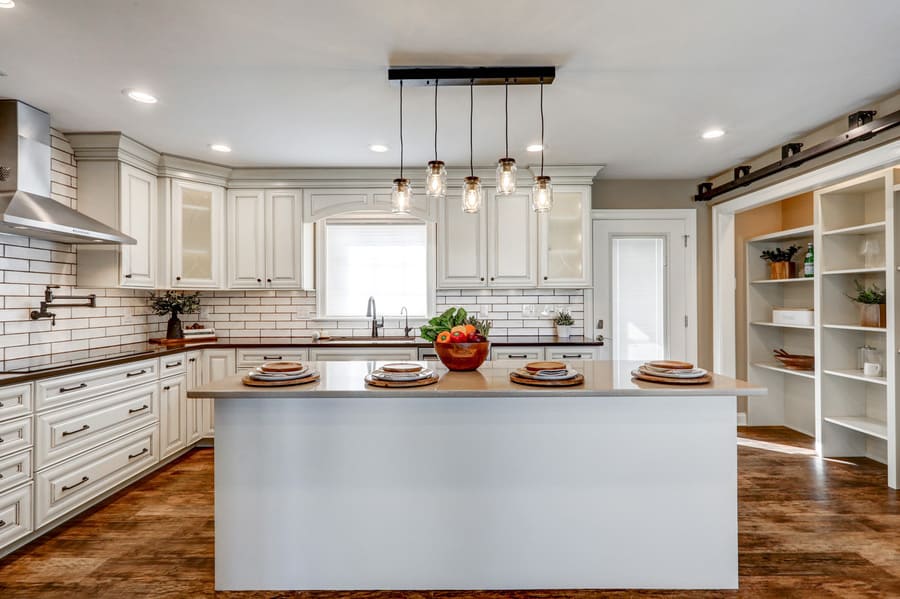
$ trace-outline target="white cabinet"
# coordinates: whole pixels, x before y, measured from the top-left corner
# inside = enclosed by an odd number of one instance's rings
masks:
[[[187,415],[188,401],[186,395],[187,377],[184,373],[176,376],[169,377],[161,380],[159,384],[160,412],[160,457],[164,458],[187,446]]]
[[[203,351],[201,379],[203,385],[229,377],[236,374],[235,359],[235,349],[208,349]],[[202,411],[202,426],[203,436],[212,436],[214,432],[214,400],[204,400]]]
[[[488,234],[488,286],[499,288],[526,288],[535,287],[537,283],[537,215],[532,211],[530,193],[517,193],[507,196],[496,194],[487,204]]]
[[[467,213],[462,211],[459,202],[446,198],[440,205],[438,221],[437,246],[437,288],[479,288],[487,286],[487,218],[486,211],[482,210],[477,213]]]
[[[27,384],[0,388],[0,421],[28,415],[31,413],[32,405],[32,384]]]
[[[545,350],[545,359],[550,360],[595,360],[599,359],[599,348],[592,346],[548,346]]]
[[[216,289],[222,286],[224,278],[224,231],[225,227],[224,200],[224,188],[213,185],[172,179],[170,205],[171,244],[170,287],[186,289]]]
[[[208,399],[186,399],[186,441],[189,445],[204,437],[203,422],[204,405],[214,400]],[[187,364],[186,375],[186,389],[191,390],[200,387],[202,383],[202,351],[187,352],[186,359]]]
[[[102,246],[80,245],[78,253],[77,284],[81,287],[103,287],[156,288],[158,279],[158,258],[159,248],[157,175],[114,160],[79,161],[78,176],[78,210],[125,233],[137,241],[136,245],[106,245]]]
[[[33,485],[29,483],[16,489],[0,494],[0,548],[10,544],[32,532],[33,528],[32,505]]]
[[[540,346],[522,346],[520,347],[510,346],[491,348],[491,360],[544,360],[544,347]]]
[[[261,348],[243,349],[237,349],[237,369],[254,368],[270,361],[298,361],[302,362],[308,360],[308,352],[306,348],[284,347],[259,347]]]
[[[383,361],[403,361],[418,360],[417,348],[367,347],[351,348],[313,348],[309,350],[310,361],[349,361],[360,360]]]
[[[584,185],[558,185],[554,190],[554,200],[552,209],[547,213],[539,215],[538,255],[540,260],[540,278],[538,282],[541,287],[583,288],[591,286],[591,187]]]
[[[228,198],[228,287],[236,289],[284,288],[301,288],[301,257],[302,203],[300,190],[274,190],[229,190]]]
[[[327,189],[304,189],[305,203],[303,218],[305,222],[311,222],[332,216],[353,212],[391,212],[391,194],[377,190],[367,189],[348,189],[331,188]],[[435,218],[434,209],[437,203],[428,199],[424,194],[414,194],[410,206],[410,214],[429,222],[434,222]]]

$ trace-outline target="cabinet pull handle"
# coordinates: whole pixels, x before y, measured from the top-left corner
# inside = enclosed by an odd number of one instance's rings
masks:
[[[145,404],[141,406],[143,407],[131,409],[127,410],[129,414],[133,414],[141,412],[147,409],[150,409],[148,405]],[[162,389],[166,390],[170,388],[169,387],[167,386]]]
[[[0,438],[0,443],[1,445],[4,441],[4,440],[1,436]]]
[[[139,453],[133,454],[129,454],[128,457],[129,460],[136,458],[149,452],[149,448],[145,448],[143,449]]]
[[[179,360],[179,361],[171,363],[168,363],[164,366],[167,368],[177,367],[182,365],[183,362]]]
[[[527,358],[527,355],[525,354],[508,354],[507,358],[519,358],[523,359]]]
[[[147,369],[143,369],[139,371],[126,373],[126,377],[128,378],[136,376],[139,376],[147,373]]]
[[[582,356],[582,354],[562,354],[562,358],[581,358]]]
[[[3,528],[6,524],[5,520],[0,520],[0,528]]]
[[[123,278],[130,279],[132,278],[132,274],[127,274],[123,276],[125,277]]]
[[[2,402],[0,402],[0,408],[3,408],[4,407],[4,403]]]
[[[88,424],[84,424],[80,429],[78,429],[71,431],[65,431],[61,433],[63,437],[75,434],[86,431],[90,428]]]
[[[187,360],[191,363],[192,363],[196,362],[196,358],[190,358]]]
[[[85,476],[83,476],[81,480],[73,485],[63,486],[61,490],[64,492],[75,488],[83,484],[88,481],[89,481],[89,477]]]
[[[265,356],[264,354],[263,359],[266,360],[281,360],[282,358],[282,356]]]
[[[73,387],[60,387],[59,389],[59,393],[63,393],[70,392],[75,390],[82,389],[87,387],[87,383],[82,383],[78,385]]]

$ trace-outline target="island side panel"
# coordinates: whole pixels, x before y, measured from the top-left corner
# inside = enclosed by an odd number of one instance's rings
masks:
[[[735,408],[734,397],[566,397],[297,399],[216,399],[216,588],[222,590],[351,589],[700,588],[737,588],[737,494]]]

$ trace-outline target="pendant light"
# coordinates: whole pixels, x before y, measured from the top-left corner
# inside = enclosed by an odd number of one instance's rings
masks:
[[[434,105],[434,160],[428,162],[426,173],[426,195],[433,198],[440,199],[444,198],[446,194],[446,186],[447,174],[444,162],[439,160],[437,147],[438,137],[438,94],[439,80],[435,80]]]
[[[400,177],[393,180],[391,199],[393,213],[403,214],[410,213],[411,195],[410,180],[403,177],[404,148],[403,143],[403,82],[401,79],[400,84],[399,106],[400,112],[399,124],[400,140]]]
[[[544,176],[544,122],[543,99],[543,90],[544,82],[542,77],[540,83],[540,105],[541,127],[541,166],[540,175],[536,177],[532,190],[532,208],[535,213],[544,213],[551,210],[553,202],[553,195],[551,179],[549,176]]]
[[[470,170],[470,176],[465,177],[463,188],[462,201],[462,208],[464,212],[471,213],[477,213],[480,209],[483,198],[483,191],[480,178],[474,175],[473,156],[473,127],[474,105],[474,80],[470,80]]]
[[[508,117],[508,92],[509,78],[505,79],[505,153],[503,158],[499,159],[496,171],[496,190],[499,195],[509,195],[515,193],[516,189],[516,174],[517,168],[515,159],[509,157]]]

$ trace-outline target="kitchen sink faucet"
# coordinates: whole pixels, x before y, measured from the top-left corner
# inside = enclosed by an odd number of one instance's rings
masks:
[[[382,317],[381,322],[378,322],[376,312],[376,306],[374,297],[370,296],[368,299],[367,310],[366,316],[372,319],[372,330],[371,335],[374,339],[378,337],[378,329],[384,327],[384,317]]]
[[[406,306],[402,306],[400,312],[405,318],[404,337],[410,337],[410,333],[412,329],[409,325],[408,310]]]

